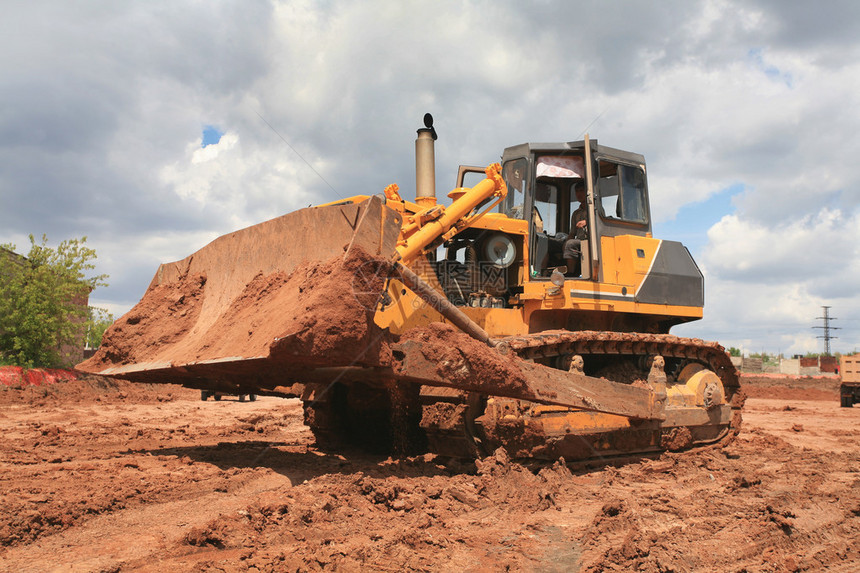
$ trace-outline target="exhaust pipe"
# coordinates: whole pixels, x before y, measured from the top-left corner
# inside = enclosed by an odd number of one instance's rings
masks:
[[[433,119],[431,113],[426,113],[424,117],[424,127],[417,130],[417,138],[415,142],[416,172],[416,203],[423,207],[430,207],[436,205],[435,172],[435,154],[434,143],[437,138],[436,132],[433,126]]]

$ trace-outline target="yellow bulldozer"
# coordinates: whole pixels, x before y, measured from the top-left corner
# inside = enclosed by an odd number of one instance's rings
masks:
[[[335,448],[350,444],[397,453],[428,451],[451,456],[482,456],[504,446],[514,458],[601,460],[722,442],[739,430],[743,398],[735,368],[720,344],[668,334],[672,326],[702,318],[704,299],[703,275],[682,243],[653,238],[645,163],[641,155],[606,147],[591,139],[560,143],[527,143],[504,149],[500,162],[485,167],[461,166],[447,206],[436,200],[434,147],[437,134],[428,113],[416,139],[416,198],[406,201],[393,183],[380,194],[359,196],[297,211],[218,238],[184,260],[161,265],[142,300],[107,332],[99,352],[77,369],[149,383],[178,383],[204,391],[298,397],[304,404],[305,420],[321,446]]]

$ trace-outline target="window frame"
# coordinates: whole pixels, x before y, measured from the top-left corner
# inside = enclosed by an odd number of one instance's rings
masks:
[[[649,194],[646,167],[642,164],[623,160],[610,156],[601,155],[594,158],[597,165],[597,175],[595,189],[595,212],[606,225],[622,225],[644,230],[650,230],[650,215]],[[639,171],[643,185],[639,192],[639,198],[641,202],[641,211],[644,219],[629,219],[616,215],[606,214],[603,198],[611,195],[604,195],[602,181],[609,178],[601,175],[601,167],[603,163],[609,163],[616,166],[614,175],[609,177],[616,177],[615,187],[616,210],[620,201],[622,212],[625,204],[624,195],[623,176],[621,171],[616,167],[631,168]]]

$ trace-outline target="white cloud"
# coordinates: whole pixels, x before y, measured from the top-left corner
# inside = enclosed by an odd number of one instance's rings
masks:
[[[833,306],[833,317],[846,320],[833,325],[841,329],[832,348],[848,351],[860,346],[860,307],[857,303],[857,286],[860,282],[860,211],[847,215],[837,210],[824,209],[815,215],[809,215],[771,227],[730,215],[724,217],[708,231],[709,243],[700,262],[706,278],[706,315],[703,323],[686,325],[678,329],[679,333],[691,335],[704,330],[727,346],[760,346],[751,351],[780,351],[789,354],[823,350],[823,343],[812,328],[824,324],[816,319],[822,315],[821,306]]]
[[[706,321],[686,327],[694,335],[780,347],[809,344],[807,329],[820,304],[831,304],[845,323],[845,344],[860,344],[849,310],[857,307],[851,291],[860,276],[857,229],[860,200],[860,40],[855,36],[860,5],[718,0],[643,2],[508,2],[322,3],[307,2],[175,2],[163,5],[20,3],[8,7],[0,24],[5,106],[0,113],[0,243],[47,231],[52,240],[88,234],[112,283],[98,299],[122,305],[140,294],[160,261],[185,257],[210,238],[304,206],[356,194],[376,193],[395,181],[408,197],[414,180],[413,140],[424,111],[434,112],[438,133],[437,153],[439,194],[452,185],[457,165],[495,162],[504,147],[528,141],[561,141],[579,138],[585,128],[603,144],[642,153],[648,162],[653,216],[661,229],[682,223],[675,219],[684,205],[703,202],[730,187],[744,188],[723,218],[709,230],[700,263],[708,271]],[[202,126],[216,125],[225,132],[218,144],[200,147]]]
[[[216,159],[219,154],[233,149],[237,145],[239,140],[238,135],[229,132],[222,135],[220,139],[217,143],[202,146],[202,137],[195,145],[191,159],[191,163],[204,163]]]
[[[824,208],[815,215],[808,215],[769,226],[732,215],[725,216],[708,231],[709,244],[704,253],[704,264],[715,274],[725,279],[764,284],[785,283],[806,284],[814,295],[825,284],[837,278],[844,281],[846,295],[854,290],[851,284],[860,284],[860,275],[851,275],[860,257],[860,211],[847,216],[840,211]]]
[[[295,160],[291,161],[275,155],[272,150],[255,147],[247,149],[241,145],[239,134],[228,130],[217,143],[202,147],[200,138],[187,144],[181,158],[161,168],[159,178],[161,184],[174,192],[183,207],[216,215],[215,225],[220,220],[229,226],[225,232],[253,224],[314,202],[314,197],[301,186],[310,178],[306,166]]]

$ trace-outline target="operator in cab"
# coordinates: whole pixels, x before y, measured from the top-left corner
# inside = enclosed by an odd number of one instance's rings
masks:
[[[563,248],[563,255],[568,269],[567,276],[577,277],[581,275],[581,242],[587,239],[587,222],[588,212],[586,200],[586,192],[584,183],[580,181],[575,186],[575,195],[579,205],[572,215],[570,227],[569,237],[565,242]]]

